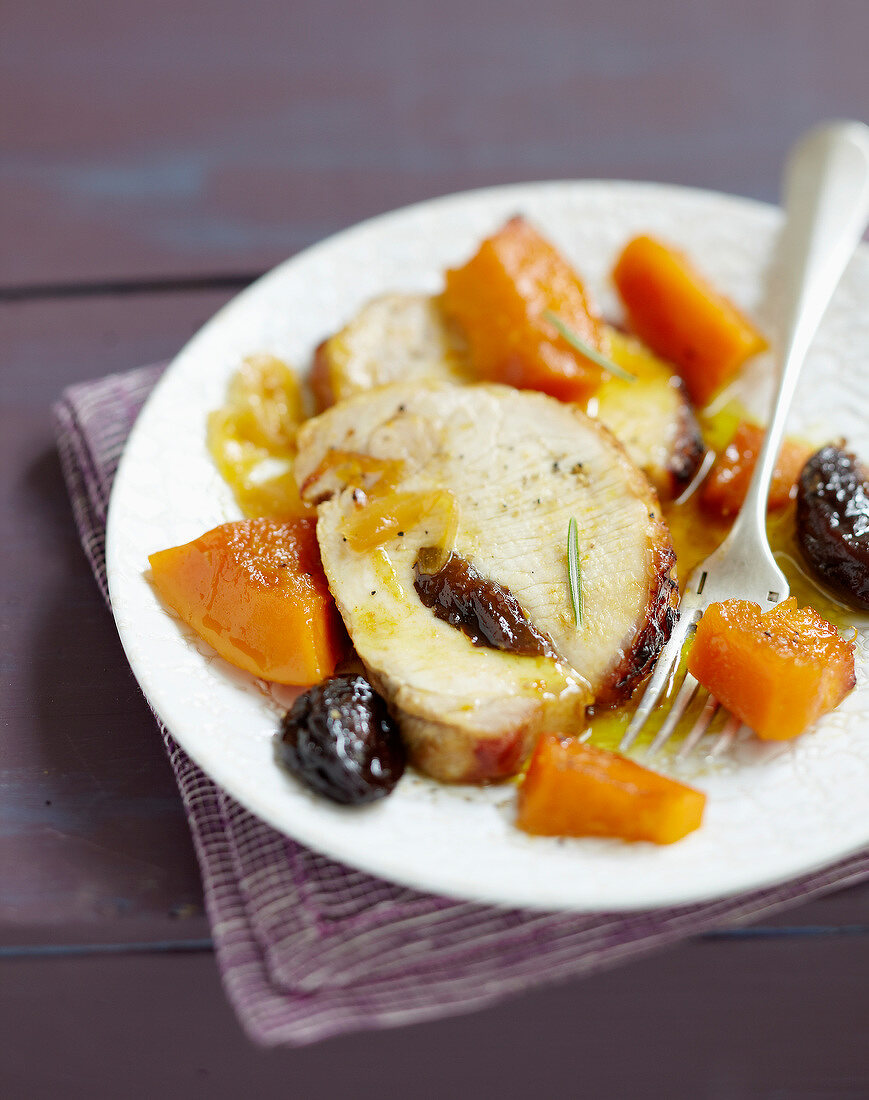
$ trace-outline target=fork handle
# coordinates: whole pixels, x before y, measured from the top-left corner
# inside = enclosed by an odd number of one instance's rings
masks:
[[[765,438],[744,502],[731,535],[735,540],[737,527],[764,532],[768,492],[785,425],[805,357],[834,291],[869,221],[869,127],[857,122],[834,122],[813,128],[794,148],[783,173],[783,194],[786,218],[777,249],[782,278],[779,381]]]

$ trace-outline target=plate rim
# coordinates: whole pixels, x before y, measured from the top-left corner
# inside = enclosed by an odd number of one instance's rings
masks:
[[[593,912],[602,910],[627,912],[691,905],[773,887],[828,866],[864,847],[869,835],[813,861],[793,861],[776,874],[761,870],[755,875],[721,875],[715,883],[688,888],[675,894],[665,889],[651,892],[642,898],[608,896],[602,904],[565,899],[561,892],[528,894],[519,888],[511,899],[499,891],[494,895],[465,875],[415,873],[404,864],[395,867],[382,853],[372,859],[352,846],[318,840],[315,828],[290,831],[262,802],[255,807],[233,781],[232,776],[209,760],[207,764],[174,733],[172,723],[164,713],[165,703],[151,685],[146,689],[135,647],[131,645],[115,608],[123,604],[116,559],[118,540],[115,533],[118,511],[117,503],[126,482],[126,469],[136,448],[129,446],[148,422],[148,410],[158,406],[164,387],[171,383],[173,369],[196,353],[197,346],[234,311],[244,310],[249,300],[260,296],[271,281],[280,281],[290,267],[311,262],[321,250],[343,245],[359,233],[367,233],[423,210],[429,211],[470,200],[481,202],[550,189],[619,189],[648,195],[665,194],[671,199],[683,194],[697,200],[740,207],[769,219],[781,219],[781,210],[772,204],[719,191],[658,182],[602,179],[573,179],[511,183],[451,193],[383,212],[347,227],[280,262],[220,307],[174,356],[142,407],[123,449],[110,496],[106,530],[106,572],[112,610],[127,660],[148,702],[186,754],[214,782],[250,812],[281,833],[333,859],[373,875],[426,892],[455,897],[479,903],[547,911]],[[860,245],[860,252],[869,258],[869,246]]]

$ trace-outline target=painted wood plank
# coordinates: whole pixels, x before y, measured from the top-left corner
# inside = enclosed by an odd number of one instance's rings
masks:
[[[0,1080],[5,1095],[35,1098],[78,1095],[143,1100],[174,1096],[219,1100],[249,1095],[265,1100],[290,1096],[379,1100],[385,1097],[525,1100],[529,1096],[563,1096],[613,1100],[702,1100],[764,1098],[862,1100],[869,1094],[869,1046],[866,1042],[865,974],[869,965],[869,940],[837,940],[691,944],[599,974],[525,994],[478,1013],[417,1026],[349,1036],[302,1049],[261,1051],[245,1040],[227,1004],[212,957],[202,954],[0,962],[0,1032],[4,1036]]]
[[[97,591],[76,536],[50,429],[49,405],[65,384],[171,354],[226,297],[226,293],[77,303],[11,305],[0,308],[0,531],[0,725],[4,729],[0,762],[0,941],[6,943],[119,941],[202,937],[208,934],[197,871],[184,815],[153,719],[124,660],[114,624]]]
[[[4,104],[0,155],[0,284],[262,269],[344,225],[404,203],[462,188],[523,179],[589,176],[661,179],[774,199],[782,154],[798,131],[822,117],[865,115],[869,98],[865,45],[869,35],[869,7],[861,0],[837,0],[834,18],[825,5],[775,0],[740,0],[718,5],[652,0],[640,5],[598,0],[544,0],[533,5],[449,0],[431,6],[384,0],[356,6],[333,0],[313,4],[277,4],[267,0],[221,6],[202,0],[155,0],[146,7],[126,2],[44,0],[38,4],[6,5],[0,39],[0,103]]]

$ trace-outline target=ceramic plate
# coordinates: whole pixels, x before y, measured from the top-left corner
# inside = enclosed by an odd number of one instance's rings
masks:
[[[152,395],[129,440],[112,495],[108,535],[108,575],[115,616],[130,663],[151,704],[189,755],[237,800],[276,828],[329,856],[392,880],[434,892],[506,905],[583,910],[618,910],[687,903],[770,884],[809,870],[869,843],[869,695],[864,634],[858,640],[858,687],[838,710],[797,743],[772,749],[745,743],[732,759],[690,776],[710,797],[702,830],[666,848],[604,840],[558,840],[527,837],[513,827],[515,787],[448,787],[408,774],[390,799],[359,810],[345,810],[313,797],[274,765],[273,740],[281,707],[279,693],[228,666],[161,605],[144,576],[149,552],[185,542],[238,514],[229,491],[216,474],[205,448],[205,415],[223,402],[227,380],[247,354],[267,350],[303,369],[319,341],[347,321],[362,302],[386,290],[436,291],[444,268],[461,262],[510,215],[521,211],[572,259],[606,314],[619,312],[606,276],[621,245],[636,232],[650,231],[683,247],[723,291],[765,323],[764,285],[779,221],[778,210],[737,198],[665,186],[614,182],[559,182],[505,187],[457,195],[400,210],[341,233],[276,268],[220,311],[180,353]],[[869,251],[853,260],[822,326],[803,379],[791,426],[819,439],[845,435],[856,449],[869,456],[869,307]],[[762,411],[771,361],[756,359],[741,382],[744,397]]]

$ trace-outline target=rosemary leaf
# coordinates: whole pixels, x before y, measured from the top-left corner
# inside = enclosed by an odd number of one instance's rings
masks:
[[[568,532],[567,560],[568,566],[568,577],[571,600],[576,626],[582,625],[583,619],[583,605],[578,545],[578,532],[576,519],[572,516],[569,521]]]
[[[556,314],[548,310],[544,312],[544,317],[552,323],[562,337],[573,347],[601,368],[614,376],[626,381],[635,382],[637,377],[603,355],[584,341],[566,325]]]

